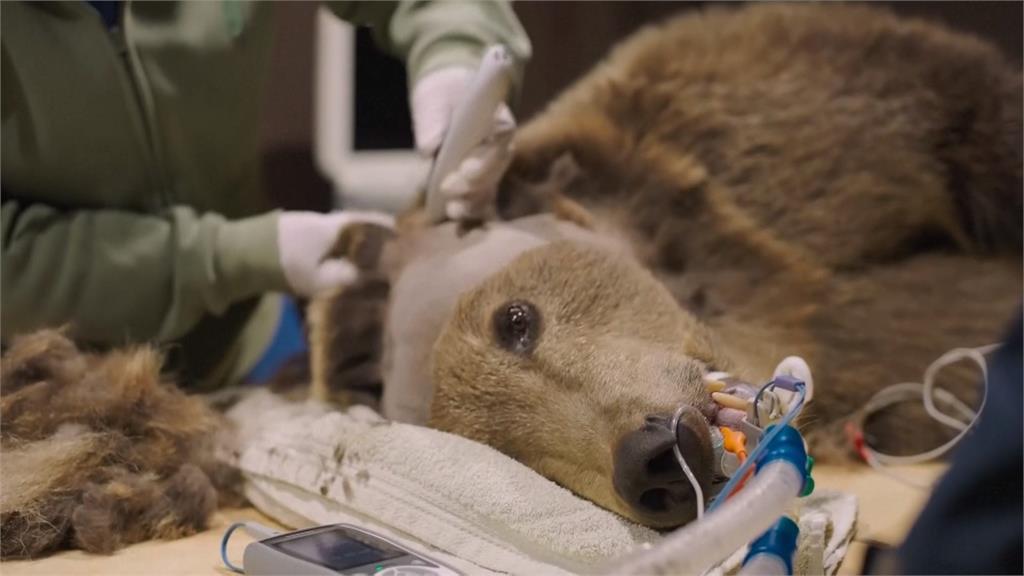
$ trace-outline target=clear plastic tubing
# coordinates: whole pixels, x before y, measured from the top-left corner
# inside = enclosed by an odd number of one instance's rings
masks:
[[[784,561],[779,557],[773,554],[762,553],[753,557],[745,564],[738,573],[743,576],[787,576],[790,574]]]
[[[788,509],[793,500],[800,494],[804,481],[803,472],[784,458],[766,463],[748,483],[746,487],[712,513],[708,514],[699,522],[694,522],[672,533],[651,549],[636,552],[615,563],[606,574],[640,574],[645,575],[666,574],[699,574],[719,562],[769,529]]]

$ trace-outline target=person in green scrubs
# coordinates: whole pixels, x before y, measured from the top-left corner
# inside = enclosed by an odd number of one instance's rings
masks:
[[[189,386],[202,390],[244,380],[286,333],[288,309],[279,293],[303,297],[353,281],[358,274],[350,262],[321,258],[343,228],[354,222],[391,222],[386,214],[338,211],[327,214],[273,210],[260,186],[258,136],[272,41],[310,42],[309,38],[273,38],[273,3],[238,0],[155,2],[75,1],[1,3],[2,89],[2,341],[41,328],[67,326],[78,342],[102,348],[140,342],[159,343],[169,354],[168,366]],[[416,148],[429,156],[439,147],[453,108],[486,47],[501,42],[524,64],[530,56],[530,43],[507,1],[407,1],[391,2],[326,2],[338,18],[371,27],[378,44],[407,63]],[[449,196],[454,204],[491,194],[507,163],[511,116],[505,106],[495,118],[493,135],[482,143]],[[448,211],[471,216],[464,208]]]

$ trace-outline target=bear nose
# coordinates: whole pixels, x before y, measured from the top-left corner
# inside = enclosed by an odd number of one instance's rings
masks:
[[[648,415],[641,427],[624,435],[620,441],[613,456],[613,484],[618,494],[630,507],[642,522],[654,527],[672,527],[684,524],[696,518],[696,505],[694,491],[674,455],[673,446],[678,442],[683,456],[705,494],[709,491],[712,471],[712,451],[707,421],[696,409],[685,410],[675,435],[670,429],[671,415]]]

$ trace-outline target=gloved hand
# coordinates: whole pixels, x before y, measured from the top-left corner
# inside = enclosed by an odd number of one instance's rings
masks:
[[[498,184],[512,160],[511,141],[516,124],[508,105],[502,103],[496,112],[489,137],[475,147],[466,159],[441,182],[439,191],[445,199],[446,212],[449,219],[460,220],[488,217],[494,208]],[[458,105],[474,74],[471,69],[460,67],[448,67],[431,72],[416,83],[411,96],[411,108],[416,147],[421,154],[429,157],[436,154],[448,129],[454,109]]]
[[[326,253],[333,247],[342,231],[351,224],[368,223],[394,228],[394,216],[377,212],[341,211],[323,214],[314,212],[286,211],[279,215],[277,226],[277,239],[280,261],[286,280],[295,294],[304,297],[311,297],[320,292],[354,282],[358,276],[358,269],[348,260],[336,258],[325,259]]]

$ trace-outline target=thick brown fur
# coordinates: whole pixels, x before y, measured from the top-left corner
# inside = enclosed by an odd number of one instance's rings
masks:
[[[211,436],[219,424],[218,416],[197,397],[191,397],[160,377],[161,357],[151,348],[124,349],[102,354],[82,353],[62,332],[46,330],[15,339],[0,361],[3,388],[0,400],[3,469],[0,509],[3,559],[33,557],[69,547],[107,554],[123,546],[146,539],[182,537],[204,529],[218,502],[218,488],[227,495],[235,486],[236,474],[213,459]]]
[[[994,342],[1019,305],[1022,292],[1021,75],[992,46],[929,23],[905,20],[870,6],[777,4],[714,10],[673,20],[636,34],[519,131],[514,160],[499,193],[499,213],[509,219],[547,211],[562,214],[597,235],[625,240],[632,258],[564,242],[531,250],[462,298],[434,346],[432,426],[489,443],[600,505],[645,522],[615,494],[610,478],[616,444],[651,415],[666,415],[682,402],[704,409],[710,401],[700,382],[703,371],[722,368],[755,383],[769,378],[776,363],[791,353],[805,357],[814,371],[817,396],[802,422],[816,457],[835,460],[851,455],[842,432],[845,420],[886,384],[918,380],[929,363],[947,349]],[[876,421],[872,432],[882,449],[915,452],[941,441],[949,432],[913,411]],[[514,301],[529,301],[539,312],[539,340],[527,355],[501,348],[494,319]],[[978,374],[961,369],[942,381],[962,396],[975,389]],[[409,240],[431,231],[411,216],[400,233]]]
[[[519,133],[516,158],[503,191],[504,198],[531,197],[559,158],[572,157],[578,165],[575,177],[553,194],[569,196],[597,215],[600,227],[628,231],[639,259],[657,275],[681,305],[718,333],[734,365],[761,375],[780,352],[806,355],[826,386],[809,418],[834,424],[863,404],[882,384],[917,379],[930,360],[956,345],[979,345],[995,340],[1021,298],[1022,193],[1021,188],[1021,77],[992,46],[930,24],[905,20],[868,6],[763,5],[739,10],[712,10],[649,29],[630,39]],[[924,433],[921,442],[933,442],[934,434]]]
[[[360,276],[354,283],[314,299],[307,308],[310,341],[311,395],[314,399],[342,404],[360,403],[376,407],[381,391],[381,351],[382,329],[390,285],[381,270],[380,263],[384,246],[393,236],[392,231],[379,225],[348,226],[339,237],[335,245],[326,257],[345,258],[354,263],[360,271]]]

